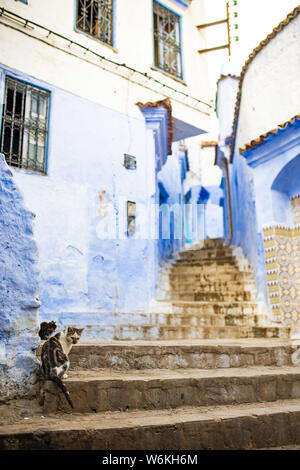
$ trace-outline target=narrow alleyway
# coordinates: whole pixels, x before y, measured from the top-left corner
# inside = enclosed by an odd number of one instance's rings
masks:
[[[258,314],[253,277],[245,258],[236,255],[231,248],[223,246],[220,240],[206,240],[204,247],[183,252],[167,273],[170,289],[162,303],[174,307],[173,313],[160,314],[160,339],[123,341],[117,340],[81,343],[73,347],[70,357],[71,367],[66,384],[74,404],[74,411],[70,410],[64,396],[53,382],[47,381],[36,385],[30,400],[12,401],[10,407],[0,407],[3,423],[0,427],[0,449],[199,449],[254,449],[298,444],[296,431],[300,408],[300,367],[295,362],[300,341],[289,340],[289,328],[268,326],[266,317]]]

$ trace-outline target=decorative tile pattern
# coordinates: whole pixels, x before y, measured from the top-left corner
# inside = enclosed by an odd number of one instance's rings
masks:
[[[283,323],[284,325],[292,327],[292,333],[300,333],[300,195],[296,195],[291,201],[294,217],[294,227],[275,226],[269,227],[264,229],[264,239],[265,257],[270,304],[272,309],[273,320]]]

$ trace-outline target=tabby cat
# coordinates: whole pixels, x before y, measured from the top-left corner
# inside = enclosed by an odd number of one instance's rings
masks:
[[[55,322],[53,321],[49,322],[42,322],[40,325],[39,335],[41,339],[41,340],[45,340],[49,339],[52,334],[56,329],[57,326]]]
[[[62,382],[62,378],[66,378],[69,367],[69,361],[68,356],[73,345],[77,343],[81,336],[83,329],[80,329],[71,327],[67,327],[65,331],[57,333],[45,342],[42,348],[41,358],[42,364],[42,372],[45,378],[46,379],[54,381],[61,389],[71,407],[74,408],[72,401],[64,383]]]
[[[52,322],[42,322],[40,325],[39,333],[38,333],[41,339],[41,341],[39,345],[35,348],[33,350],[39,362],[41,362],[41,355],[42,347],[46,340],[48,340],[52,334],[56,329],[57,325],[54,321],[50,321]]]

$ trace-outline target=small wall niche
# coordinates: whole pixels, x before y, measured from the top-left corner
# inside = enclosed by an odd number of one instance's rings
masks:
[[[127,201],[127,234],[128,236],[132,236],[135,234],[136,230],[136,203],[131,201]]]

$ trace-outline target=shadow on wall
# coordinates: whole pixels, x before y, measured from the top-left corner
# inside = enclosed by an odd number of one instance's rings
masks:
[[[300,170],[300,154],[283,167],[274,180],[271,188],[272,192],[272,199],[274,223],[270,226],[264,228],[264,240],[266,267],[269,295],[269,299],[272,311],[273,320],[277,321],[292,328],[292,337],[299,337],[300,333],[300,316],[299,312],[300,298],[300,197],[300,182],[299,178]]]
[[[12,173],[7,165],[3,154],[0,154],[0,395],[4,398],[25,394],[30,388],[34,378],[34,371],[36,367],[36,363],[32,348],[38,344],[37,327],[39,302],[36,297],[38,288],[37,249],[33,238],[32,223],[35,216],[24,207],[23,199],[14,181]]]
[[[293,196],[300,193],[300,155],[298,155],[286,165],[283,168],[276,177],[271,187],[272,193],[272,200],[274,221],[278,223],[291,224],[293,223],[293,213],[291,203],[290,201]]]

